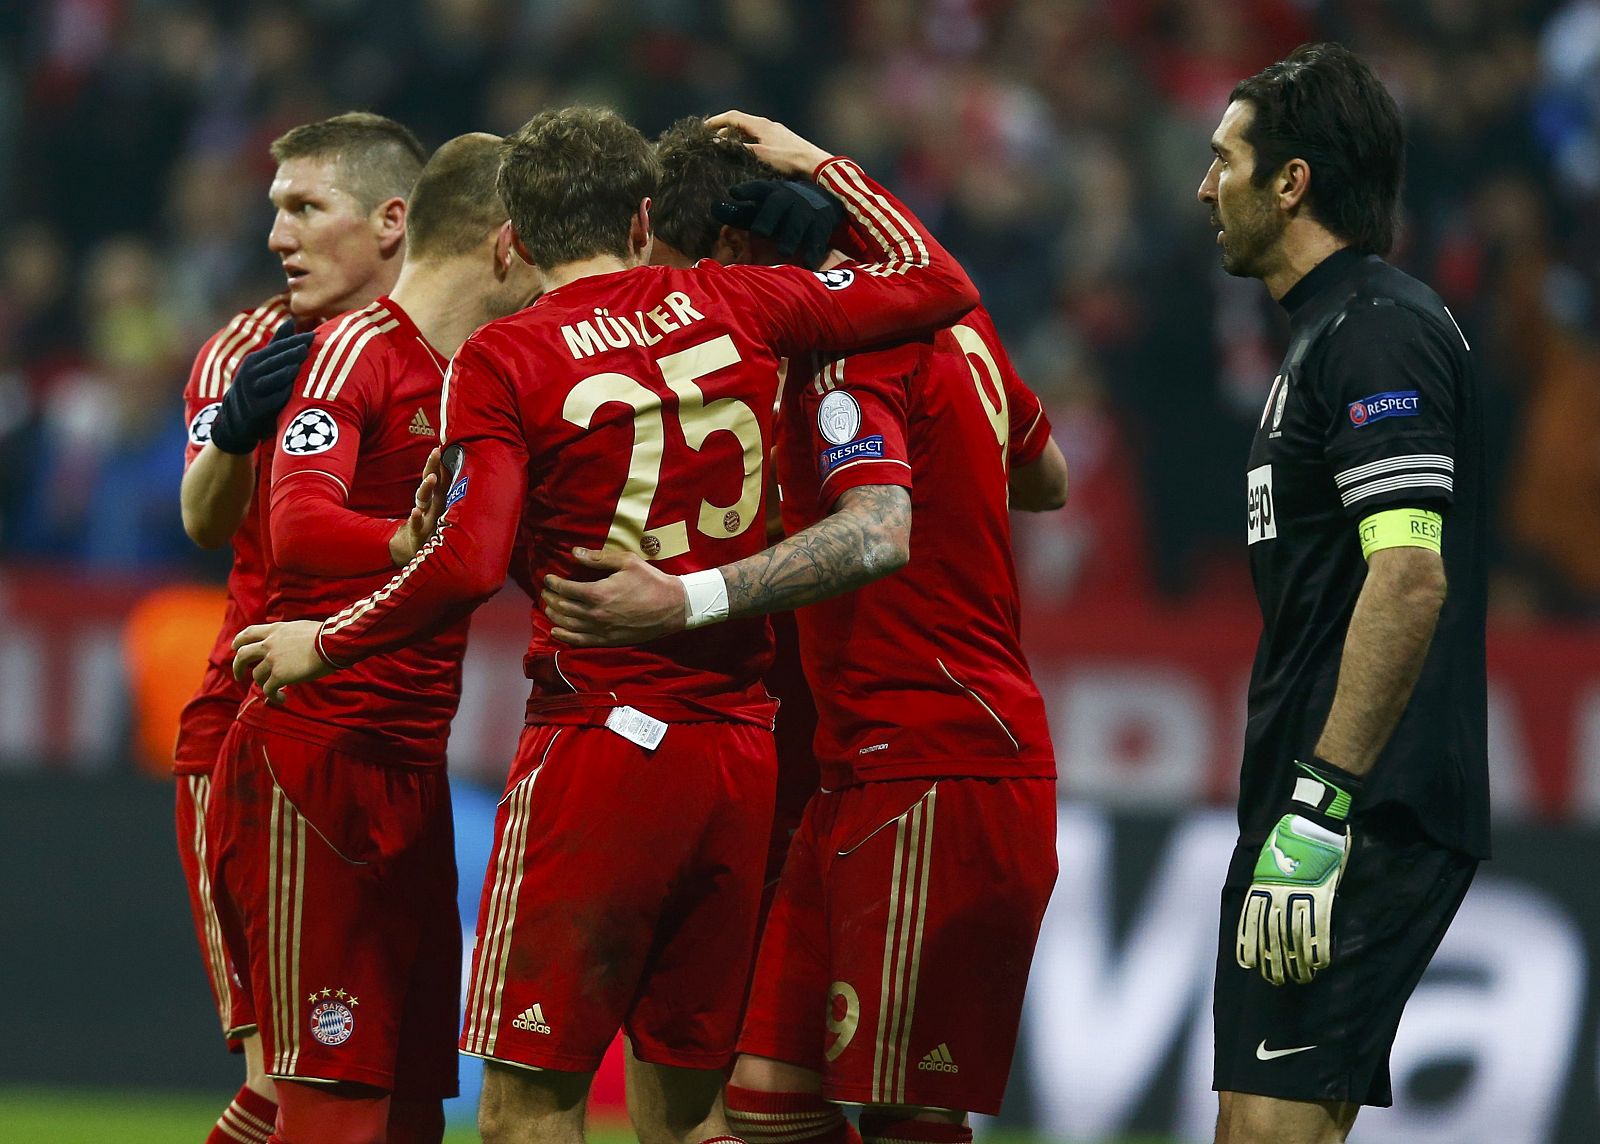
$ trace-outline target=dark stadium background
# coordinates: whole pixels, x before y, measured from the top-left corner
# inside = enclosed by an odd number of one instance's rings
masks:
[[[356,106],[402,118],[431,146],[467,129],[509,130],[540,108],[575,101],[611,103],[652,133],[678,116],[740,107],[784,120],[894,184],[970,268],[1024,374],[1046,400],[1073,473],[1067,510],[1017,524],[1031,656],[1050,707],[1063,773],[1062,872],[1035,975],[1004,1131],[1064,1139],[1208,1139],[1208,1015],[1214,897],[1229,839],[1227,807],[1255,622],[1242,555],[1242,455],[1281,349],[1282,323],[1258,283],[1227,279],[1193,190],[1208,163],[1207,140],[1234,81],[1310,38],[1341,38],[1368,55],[1399,98],[1412,139],[1400,261],[1445,296],[1485,367],[1494,522],[1491,683],[1499,849],[1417,997],[1395,1054],[1397,1108],[1361,1118],[1356,1142],[1591,1142],[1600,1113],[1596,999],[1600,912],[1588,872],[1600,852],[1600,88],[1600,4],[1590,0],[637,0],[0,1],[0,1139],[25,1141],[194,1140],[237,1079],[217,1049],[174,856],[163,709],[199,675],[188,646],[213,620],[224,559],[190,547],[178,521],[182,383],[191,353],[228,313],[279,289],[266,247],[268,142],[285,127]],[[480,621],[453,750],[466,866],[487,843],[486,819],[520,713],[520,602],[506,593]]]

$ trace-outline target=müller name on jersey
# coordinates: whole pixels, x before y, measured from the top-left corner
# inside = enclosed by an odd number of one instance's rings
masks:
[[[665,335],[702,320],[704,316],[694,308],[688,295],[680,291],[674,291],[666,295],[664,302],[648,311],[636,311],[630,315],[612,315],[607,309],[595,308],[594,317],[561,327],[561,332],[574,359],[579,360],[612,349],[622,349],[632,345],[650,347],[661,341]]]

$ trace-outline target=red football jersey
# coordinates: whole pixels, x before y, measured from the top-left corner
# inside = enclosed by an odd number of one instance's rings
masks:
[[[231,641],[238,631],[263,619],[265,596],[262,542],[262,493],[271,456],[270,445],[263,445],[256,454],[257,493],[245,518],[232,537],[233,560],[228,579],[225,617],[208,659],[202,683],[181,714],[173,769],[180,774],[210,773],[228,728],[246,694],[246,687],[233,679]],[[206,444],[224,392],[229,387],[244,357],[267,343],[284,320],[291,318],[286,295],[278,295],[251,309],[238,313],[203,345],[195,359],[184,394],[188,436],[185,471]]]
[[[368,306],[322,324],[280,420],[271,465],[266,615],[270,621],[323,616],[346,601],[382,587],[394,574],[387,540],[410,509],[429,452],[438,442],[436,426],[446,359],[431,347],[403,310],[386,296]],[[316,741],[379,762],[416,766],[443,765],[450,721],[458,703],[467,624],[463,618],[430,636],[344,672],[286,689],[284,706],[268,705],[256,688],[238,718],[244,723]]]
[[[870,231],[878,260],[873,265],[815,273],[796,267],[724,267],[706,260],[689,269],[642,267],[582,278],[546,293],[532,307],[479,329],[455,357],[446,389],[446,437],[464,450],[441,529],[413,563],[381,591],[325,622],[321,647],[330,662],[343,663],[396,646],[464,613],[502,583],[520,519],[530,537],[530,574],[590,578],[569,556],[573,545],[632,550],[676,575],[710,568],[759,552],[765,545],[764,479],[781,358],[820,346],[847,349],[947,323],[969,310],[977,298],[964,273],[897,201],[847,160],[832,159],[816,175]],[[525,670],[534,683],[530,719],[595,722],[617,705],[630,705],[669,722],[709,718],[770,722],[771,702],[759,680],[772,654],[767,622],[759,616],[624,649],[574,649],[553,639],[545,614],[536,607]]]
[[[981,307],[933,339],[846,358],[815,356],[793,362],[779,415],[777,463],[784,528],[791,534],[823,518],[843,491],[863,485],[898,485],[912,490],[911,560],[902,570],[854,592],[798,610],[802,655],[818,708],[816,752],[826,789],[870,779],[1054,776],[1054,759],[1043,705],[1021,649],[1019,592],[1011,548],[1008,495],[1009,467],[1037,460],[1051,432],[1041,404],[1015,373],[986,312]]]

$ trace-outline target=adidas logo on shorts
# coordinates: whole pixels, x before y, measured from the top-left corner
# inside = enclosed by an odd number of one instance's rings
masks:
[[[513,1028],[547,1035],[551,1034],[551,1027],[546,1023],[542,1010],[542,1005],[537,1003],[524,1011],[511,1022]]]
[[[959,1073],[959,1068],[953,1061],[947,1044],[942,1043],[922,1058],[917,1067],[922,1071],[952,1073]]]

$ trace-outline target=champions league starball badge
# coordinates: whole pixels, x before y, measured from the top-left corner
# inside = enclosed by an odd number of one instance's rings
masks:
[[[332,448],[338,441],[338,426],[330,414],[319,408],[312,407],[301,411],[291,422],[285,431],[282,442],[283,451],[292,455],[311,455],[324,452]]]
[[[212,427],[220,411],[221,402],[213,402],[198,411],[189,424],[188,432],[190,444],[202,448],[211,438]]]

